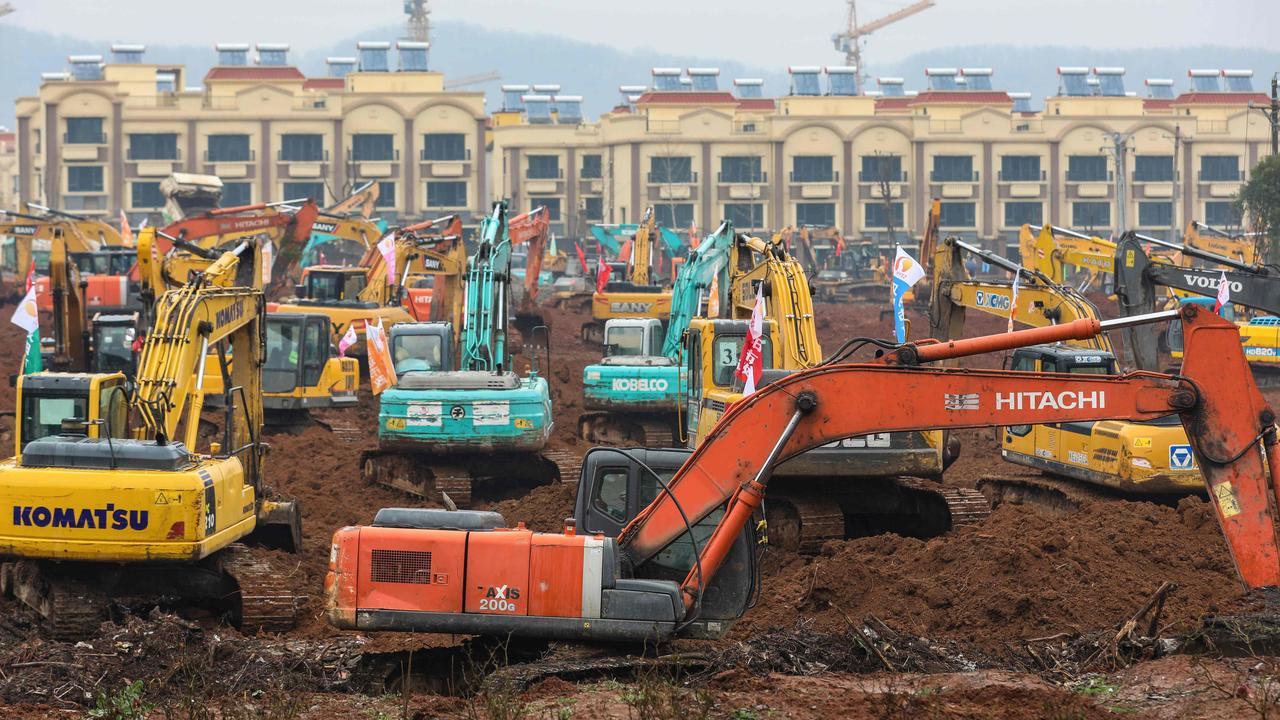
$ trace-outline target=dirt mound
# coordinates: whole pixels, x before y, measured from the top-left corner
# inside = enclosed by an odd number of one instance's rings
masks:
[[[828,544],[820,557],[810,558],[776,553],[769,561],[760,604],[734,628],[734,636],[746,638],[769,627],[788,627],[797,615],[814,617],[817,629],[838,630],[847,625],[844,616],[874,615],[917,635],[969,641],[990,648],[1015,640],[1107,628],[1136,611],[1163,580],[1180,586],[1165,608],[1165,621],[1189,625],[1210,606],[1237,593],[1238,586],[1224,542],[1206,504],[1189,498],[1176,509],[1144,503],[1116,502],[1094,504],[1062,518],[1028,507],[1000,507],[986,523],[926,541],[887,535]]]
[[[513,526],[518,522],[522,522],[529,528],[538,532],[559,532],[563,530],[565,519],[573,516],[576,493],[576,483],[561,483],[552,485],[538,487],[522,498],[503,501],[489,508],[502,514],[509,525]]]

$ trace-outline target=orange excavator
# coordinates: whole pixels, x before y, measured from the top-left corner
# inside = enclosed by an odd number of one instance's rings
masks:
[[[622,494],[637,509],[615,538],[598,533],[591,514],[568,521],[562,533],[533,533],[521,524],[509,529],[498,513],[399,508],[381,509],[370,526],[342,528],[335,533],[325,587],[327,620],[339,628],[516,636],[563,640],[654,642],[676,637],[721,637],[754,599],[758,581],[754,532],[774,467],[801,452],[850,436],[941,428],[966,428],[1112,419],[1145,420],[1177,414],[1183,422],[1240,579],[1249,588],[1280,585],[1280,540],[1275,503],[1280,493],[1280,450],[1273,412],[1255,385],[1240,347],[1236,325],[1191,305],[1180,310],[1106,322],[1091,319],[965,340],[916,342],[897,346],[867,338],[852,339],[821,365],[780,378],[730,407],[711,434],[668,479],[655,471],[646,484],[627,484],[627,472],[612,473],[623,480],[606,488],[578,488],[606,509]],[[1046,343],[1092,338],[1106,330],[1170,320],[1181,321],[1187,346],[1179,376],[1143,372],[1112,376],[938,367],[940,361]],[[847,362],[853,353],[870,344],[884,354],[868,362]]]
[[[538,303],[539,283],[549,240],[549,216],[545,207],[540,206],[527,213],[515,216],[508,221],[508,230],[513,248],[523,245],[527,246],[527,258],[519,294],[514,300],[514,323],[526,343],[532,342],[533,329],[546,324]]]

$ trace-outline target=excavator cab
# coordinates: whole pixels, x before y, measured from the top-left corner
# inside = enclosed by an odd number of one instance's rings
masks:
[[[686,400],[686,432],[690,446],[695,445],[697,438],[706,434],[724,412],[726,403],[709,395],[741,392],[741,381],[736,380],[735,375],[741,349],[747,336],[749,321],[718,319],[711,320],[696,318],[691,323],[685,337],[685,359],[688,376],[688,396]],[[776,326],[772,320],[766,320],[762,343],[763,368],[767,370],[776,366],[775,340]],[[704,432],[698,432],[704,426]]]
[[[623,528],[657,497],[692,452],[684,449],[620,449],[596,447],[584,456],[574,515],[576,526],[586,533],[617,537]],[[697,621],[689,629],[689,637],[715,638],[745,611],[759,584],[758,550],[763,543],[756,531],[759,523],[750,523],[742,530],[730,554],[730,559],[708,586]],[[655,556],[621,576],[644,580],[682,581],[694,567],[696,554],[695,545],[687,531]],[[692,535],[698,549],[703,547],[725,514],[720,507],[693,525]]]
[[[399,323],[390,330],[389,345],[397,377],[402,377],[405,373],[417,371],[431,372],[453,370],[453,332],[451,323],[443,322],[425,322],[421,323]]]
[[[132,378],[136,372],[137,356],[135,349],[137,334],[138,314],[125,315],[105,314],[96,314],[92,320],[91,341],[93,350],[90,354],[91,370],[96,373],[123,373],[127,378]]]
[[[125,376],[119,372],[106,374],[74,373],[37,373],[19,376],[17,383],[17,405],[21,414],[15,432],[15,456],[19,457],[30,442],[73,432],[91,438],[126,438],[127,393]]]
[[[303,283],[295,287],[299,303],[332,304],[336,303],[347,304],[361,303],[358,297],[366,284],[366,272],[360,268],[312,267],[307,272]]]
[[[664,339],[664,331],[661,321],[655,318],[611,319],[606,322],[604,340],[604,357],[644,357],[657,358],[662,356],[662,347]]]

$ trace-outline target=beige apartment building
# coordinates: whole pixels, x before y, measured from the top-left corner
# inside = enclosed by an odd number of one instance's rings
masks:
[[[0,208],[16,208],[17,196],[18,170],[16,133],[0,126]]]
[[[69,57],[70,72],[45,73],[37,96],[17,100],[17,194],[20,198],[75,212],[114,216],[123,208],[135,222],[145,215],[158,222],[162,204],[159,182],[174,171],[220,175],[225,184],[223,206],[312,198],[326,205],[369,180],[380,183],[379,211],[386,217],[406,219],[484,210],[486,119],[482,92],[448,92],[441,73],[428,71],[428,43],[359,42],[355,56],[328,58],[328,77],[308,78],[289,62],[286,44],[218,44],[218,63],[201,79],[189,78],[184,66],[150,62],[142,45],[115,45],[109,63],[94,54]]]
[[[1122,68],[1059,68],[1060,92],[1033,111],[1027,94],[994,90],[990,69],[934,69],[927,72],[928,89],[905,93],[902,78],[881,78],[879,92],[853,95],[850,68],[792,67],[789,93],[774,99],[764,97],[758,79],[735,79],[733,93],[719,88],[714,68],[655,69],[652,86],[621,86],[622,103],[595,122],[560,121],[558,97],[527,86],[504,86],[504,109],[493,117],[492,169],[495,194],[512,198],[519,208],[547,204],[563,232],[579,236],[591,222],[632,223],[651,205],[664,225],[707,231],[725,217],[740,227],[764,232],[790,225],[837,226],[846,236],[884,240],[890,227],[919,235],[931,198],[940,199],[944,232],[979,238],[996,247],[1015,237],[1019,225],[1047,222],[1108,235],[1122,227],[1170,237],[1191,218],[1223,227],[1238,224],[1230,202],[1251,168],[1270,149],[1267,119],[1249,106],[1267,104],[1268,97],[1252,90],[1250,71],[1190,71],[1187,91],[1176,94],[1172,79],[1148,79],[1141,94],[1125,91]]]

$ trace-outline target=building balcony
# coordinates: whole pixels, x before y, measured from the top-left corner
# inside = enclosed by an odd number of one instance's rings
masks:
[[[89,193],[64,193],[62,200],[62,209],[71,212],[91,214],[107,214],[109,205],[108,196],[101,191]]]
[[[1114,174],[1109,171],[1104,179],[1094,176],[1084,176],[1067,174],[1065,181],[1065,196],[1067,200],[1086,199],[1111,199],[1115,197]]]
[[[1012,118],[1010,125],[1010,132],[1013,134],[1035,134],[1044,132],[1043,120],[1039,118]]]
[[[131,95],[126,97],[124,103],[125,107],[143,109],[151,109],[174,108],[178,106],[178,97],[177,93],[169,92],[163,92],[152,95]]]
[[[858,171],[858,183],[863,184],[879,184],[884,179],[877,174],[869,174]],[[890,173],[887,179],[890,183],[899,184],[908,182],[908,172],[899,170],[897,173]]]
[[[104,132],[96,135],[80,135],[74,139],[67,133],[62,133],[62,143],[65,145],[107,145],[107,136]]]
[[[957,119],[930,119],[929,124],[929,132],[933,134],[959,134],[963,132],[962,122]]]
[[[293,110],[303,112],[329,110],[329,95],[306,95],[294,98],[291,106]]]
[[[64,144],[59,148],[62,162],[86,162],[105,163],[108,159],[108,149],[107,145]]]
[[[604,182],[602,178],[580,178],[578,182],[579,194],[588,194],[599,195],[603,193],[604,187]]]
[[[472,152],[468,149],[460,157],[444,158],[429,158],[425,150],[419,151],[419,160],[421,168],[421,175],[426,178],[451,178],[468,177],[473,173]]]
[[[239,109],[238,100],[236,96],[226,96],[205,94],[202,98],[201,107],[205,110],[212,110],[233,111]]]
[[[874,201],[883,200],[882,187],[877,183],[867,183],[858,185],[856,192],[856,198],[860,200]],[[910,186],[906,184],[896,183],[889,184],[889,197],[895,199],[904,199],[910,196]]]
[[[769,186],[764,184],[739,183],[719,184],[716,189],[716,196],[719,202],[737,202],[750,200],[763,201],[770,198]]]
[[[1175,187],[1175,183],[1171,180],[1153,181],[1155,180],[1136,180],[1132,183],[1133,187],[1133,195],[1138,198],[1168,199],[1174,197]]]

